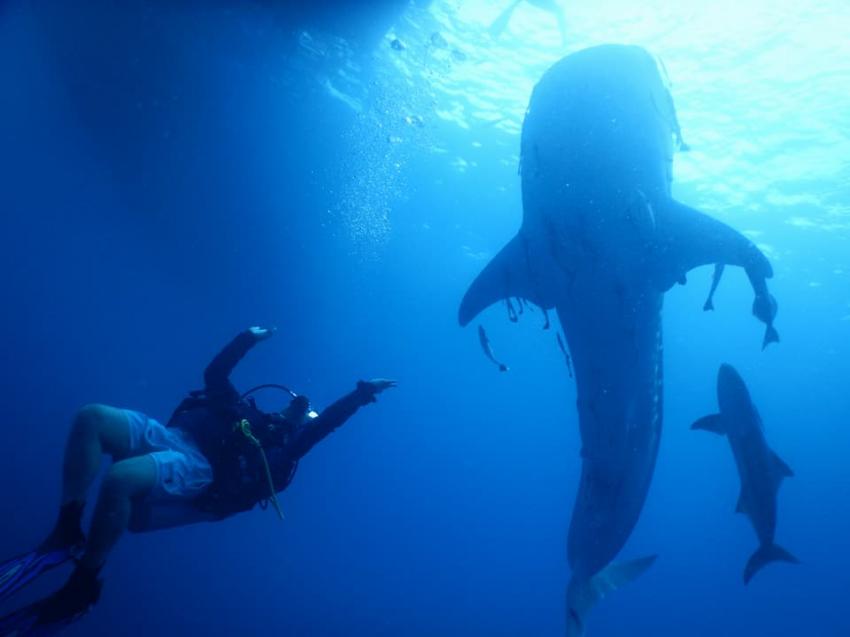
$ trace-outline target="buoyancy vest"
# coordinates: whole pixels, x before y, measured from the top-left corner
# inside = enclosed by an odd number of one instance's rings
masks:
[[[275,494],[289,486],[297,468],[297,460],[286,452],[295,428],[280,414],[262,412],[247,392],[237,400],[228,401],[209,396],[202,390],[191,392],[177,407],[168,422],[168,426],[179,428],[190,435],[213,469],[213,482],[194,502],[198,508],[222,518],[253,508],[258,503],[264,507],[271,501],[278,507]]]

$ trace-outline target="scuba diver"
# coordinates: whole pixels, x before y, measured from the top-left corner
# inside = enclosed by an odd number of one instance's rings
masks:
[[[311,410],[309,400],[280,385],[262,385],[240,395],[228,378],[234,367],[255,344],[272,336],[274,329],[253,327],[241,333],[216,356],[204,372],[204,390],[191,392],[179,405],[166,426],[139,412],[96,404],[84,406],[76,415],[65,448],[61,507],[54,529],[34,551],[0,564],[0,602],[5,601],[38,576],[74,559],[76,566],[66,583],[51,595],[0,619],[0,636],[51,634],[83,616],[99,599],[102,583],[99,574],[109,553],[125,529],[142,532],[206,521],[216,521],[270,502],[282,518],[276,494],[292,481],[299,459],[385,389],[396,386],[395,381],[379,379],[358,382],[355,389],[318,414]],[[102,454],[110,455],[113,461],[101,484],[87,539],[81,525],[88,490],[98,475]],[[265,388],[280,388],[292,397],[287,407],[277,414],[260,411],[250,394]]]
[[[511,4],[503,11],[489,27],[489,31],[492,37],[499,37],[506,29],[516,9],[523,1],[527,1],[529,4],[549,13],[556,19],[563,46],[566,46],[568,41],[567,30],[562,7],[555,0],[512,0]]]

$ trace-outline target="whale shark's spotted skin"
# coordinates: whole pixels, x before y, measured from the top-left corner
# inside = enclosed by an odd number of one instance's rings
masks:
[[[650,53],[637,46],[606,45],[583,50],[565,57],[546,72],[533,91],[523,126],[521,149],[523,223],[516,237],[487,265],[464,296],[458,317],[464,326],[484,308],[504,298],[519,297],[558,313],[572,357],[577,388],[582,470],[568,537],[568,556],[573,575],[568,590],[567,634],[582,634],[585,613],[601,595],[638,575],[651,564],[651,558],[611,566],[632,532],[644,504],[657,457],[663,418],[663,355],[661,325],[662,296],[692,268],[706,264],[736,265],[745,268],[755,292],[757,316],[767,324],[773,341],[776,305],[766,287],[773,270],[764,255],[743,234],[671,198],[672,159],[681,135],[671,96]]]

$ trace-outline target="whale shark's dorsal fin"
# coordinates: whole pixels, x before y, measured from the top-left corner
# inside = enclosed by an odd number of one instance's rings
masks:
[[[778,457],[776,453],[770,450],[771,465],[770,469],[774,487],[777,492],[783,479],[787,477],[793,477],[794,473],[788,465]],[[742,488],[737,504],[735,512],[749,515],[749,510],[745,496],[744,490]]]
[[[770,452],[773,464],[773,470],[777,480],[777,484],[782,482],[780,481],[787,477],[794,477],[794,471],[772,450]]]
[[[471,285],[461,303],[458,318],[461,327],[466,325],[487,307],[501,300],[513,297],[527,300],[545,309],[553,307],[552,302],[547,302],[540,288],[539,282],[531,274],[524,236],[520,233],[511,240],[488,264]]]

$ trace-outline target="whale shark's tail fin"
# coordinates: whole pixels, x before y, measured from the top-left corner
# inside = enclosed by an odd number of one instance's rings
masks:
[[[637,578],[653,564],[657,556],[653,555],[625,562],[612,563],[589,579],[580,579],[572,578],[567,588],[567,602],[566,633],[567,637],[578,637],[584,634],[585,621],[587,614],[593,606],[609,593],[618,589]]]
[[[748,584],[754,575],[766,565],[772,562],[781,561],[798,564],[799,560],[789,552],[783,548],[775,544],[767,544],[759,547],[753,554],[748,561],[745,568],[743,577],[745,584]]]

